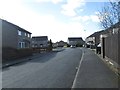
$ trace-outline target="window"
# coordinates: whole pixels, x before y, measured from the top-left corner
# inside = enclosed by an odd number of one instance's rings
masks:
[[[21,42],[19,42],[19,46],[17,47],[21,48]]]
[[[18,31],[18,35],[21,35],[21,31],[19,29]]]
[[[19,48],[25,48],[25,42],[19,42]]]
[[[116,33],[117,35],[119,28],[113,28],[112,33],[115,34]]]
[[[29,39],[31,36],[29,33],[28,35]]]
[[[25,36],[27,36],[27,33],[25,33]]]

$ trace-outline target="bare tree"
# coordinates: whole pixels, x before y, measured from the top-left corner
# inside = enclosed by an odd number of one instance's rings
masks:
[[[120,1],[113,2],[111,1],[110,0],[109,4],[108,4],[102,8],[101,12],[100,10],[98,16],[100,21],[103,28],[106,29],[110,27],[115,24],[115,23],[120,22]]]

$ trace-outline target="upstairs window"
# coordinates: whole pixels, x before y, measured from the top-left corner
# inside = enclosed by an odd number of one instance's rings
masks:
[[[25,36],[27,36],[27,33],[25,33]]]
[[[31,38],[31,34],[28,34],[28,37]]]
[[[19,29],[18,31],[18,35],[22,36],[21,35],[22,33]]]

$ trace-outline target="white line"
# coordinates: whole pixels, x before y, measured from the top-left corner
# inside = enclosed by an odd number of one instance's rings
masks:
[[[81,65],[82,61],[83,61],[84,51],[82,49],[82,56],[79,64],[78,69],[76,73],[75,78],[73,82],[73,84],[71,88],[71,90],[75,88],[75,85],[78,75]]]

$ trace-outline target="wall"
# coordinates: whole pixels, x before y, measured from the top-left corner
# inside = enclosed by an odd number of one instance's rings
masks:
[[[2,63],[8,62],[9,61],[13,61],[17,59],[20,59],[24,57],[31,56],[33,52],[33,50],[29,48],[23,49],[17,49],[9,47],[2,48],[3,52],[2,53]]]
[[[21,42],[24,42],[26,44],[25,48],[31,48],[31,37],[25,36],[25,33],[30,34],[26,32],[21,30],[21,35],[19,35],[17,36],[18,40],[18,44]],[[18,48],[20,48],[19,45],[18,46]]]
[[[17,48],[18,43],[17,42],[17,37],[18,33],[15,27],[12,25],[4,21],[2,21],[2,46],[4,47],[8,47]]]

